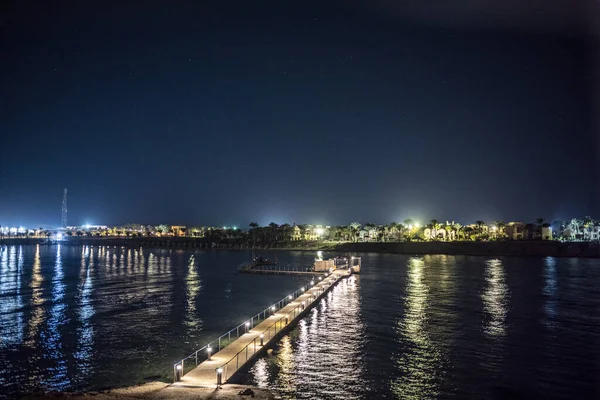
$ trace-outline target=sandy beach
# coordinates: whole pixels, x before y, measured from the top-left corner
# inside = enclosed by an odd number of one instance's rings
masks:
[[[133,399],[157,400],[162,399],[167,400],[171,399],[192,400],[211,400],[252,399],[250,398],[269,400],[278,398],[270,391],[250,386],[228,384],[224,385],[219,389],[214,388],[180,387],[176,387],[165,383],[157,382],[152,382],[146,384],[103,391],[71,393],[47,393],[33,394],[21,397],[22,400],[51,398],[56,399],[66,399],[75,400],[92,398],[98,400]],[[254,396],[246,395],[240,395],[239,392],[249,389],[253,392]]]

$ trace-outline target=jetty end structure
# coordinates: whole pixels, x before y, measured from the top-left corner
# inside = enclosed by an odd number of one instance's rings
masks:
[[[331,289],[341,281],[360,271],[360,257],[351,257],[344,264],[338,259],[339,268],[335,263],[327,263],[330,269],[315,277],[306,285],[255,315],[251,318],[184,358],[173,364],[173,370],[174,386],[198,387],[217,387],[231,380],[234,375],[254,360],[300,320]]]

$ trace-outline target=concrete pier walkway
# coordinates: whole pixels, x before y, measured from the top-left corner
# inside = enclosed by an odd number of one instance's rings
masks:
[[[206,360],[186,374],[180,377],[173,385],[180,386],[213,387],[217,385],[219,374],[221,383],[225,383],[240,369],[256,355],[277,339],[279,333],[291,324],[295,323],[332,287],[338,282],[351,274],[348,269],[334,270],[328,277],[316,283],[290,302],[278,309],[272,309],[273,314],[243,334]],[[175,366],[175,373],[184,371],[183,361]]]

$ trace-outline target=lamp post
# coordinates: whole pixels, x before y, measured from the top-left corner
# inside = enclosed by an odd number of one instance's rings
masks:
[[[223,369],[220,367],[216,369],[217,385],[218,386],[222,385],[222,377]]]
[[[245,331],[247,334],[250,326],[250,322],[248,321],[247,321],[245,323]]]
[[[207,352],[208,356],[207,361],[211,361],[212,348],[209,345],[207,348]]]
[[[264,334],[261,333],[259,337],[260,339],[260,346],[263,346],[264,344]]]
[[[302,310],[306,309],[305,308],[305,301],[302,301]]]
[[[286,324],[289,324],[289,314],[286,314],[285,319]]]
[[[273,305],[271,308],[271,315],[274,315],[276,307]]]
[[[178,363],[175,367],[175,382],[177,382],[181,380],[183,368],[183,364],[182,363]]]

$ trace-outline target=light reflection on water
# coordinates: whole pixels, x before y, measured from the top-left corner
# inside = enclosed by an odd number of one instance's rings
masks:
[[[259,359],[250,370],[250,381],[260,387],[272,388],[284,399],[342,398],[346,399],[361,398],[361,394],[367,390],[363,376],[364,365],[363,360],[364,326],[360,312],[360,278],[354,277],[340,283],[302,320],[294,330],[283,337],[271,355]]]
[[[250,252],[217,253],[95,246],[0,246],[0,399],[18,397],[19,393],[43,390],[82,390],[138,384],[150,380],[170,381],[173,361],[181,358],[293,290],[306,283],[306,277],[262,277],[258,280],[239,274],[236,267],[250,257]],[[285,261],[304,266],[310,256],[295,252]]]
[[[545,326],[550,329],[555,329],[557,326],[558,313],[557,312],[557,307],[558,299],[557,301],[556,263],[556,259],[549,257],[545,259],[545,266],[543,274],[544,282],[543,294],[545,301],[543,307],[545,314],[545,318],[542,320]]]
[[[85,382],[88,377],[93,371],[93,366],[92,359],[94,343],[94,328],[91,322],[91,318],[94,314],[94,308],[92,302],[93,279],[91,275],[94,269],[94,249],[87,246],[83,248],[83,252],[79,277],[78,294],[78,319],[79,325],[77,329],[77,348],[74,354],[77,370],[81,372],[76,378],[80,381]]]
[[[407,282],[405,291],[406,295],[404,303],[404,314],[398,322],[397,330],[398,334],[398,341],[404,344],[403,352],[394,356],[394,362],[401,376],[391,382],[391,390],[397,398],[417,399],[424,397],[430,398],[439,396],[439,389],[437,385],[436,369],[441,362],[441,356],[440,351],[430,338],[430,334],[427,325],[428,321],[429,293],[429,288],[424,280],[424,274],[425,264],[423,258],[412,258],[408,260],[407,271]]]
[[[486,261],[485,274],[486,284],[481,296],[484,306],[484,310],[486,314],[483,327],[485,333],[491,337],[503,337],[506,333],[506,320],[509,298],[509,291],[505,279],[502,261],[498,259],[495,259]]]
[[[406,398],[546,398],[555,397],[598,398],[597,373],[600,369],[598,352],[600,316],[600,261],[593,260],[435,256],[411,257],[399,255],[363,254],[363,273],[327,294],[290,333],[284,336],[271,355],[258,359],[246,378],[258,386],[273,388],[285,398],[349,399]],[[250,257],[250,252],[200,252],[108,247],[0,246],[0,397],[27,391],[66,389],[77,390],[128,385],[159,379],[170,381],[172,363],[306,283],[306,278],[238,274],[236,266]],[[283,264],[309,265],[315,254],[282,252],[277,255]]]
[[[62,339],[63,327],[67,323],[66,310],[66,304],[64,301],[66,286],[63,281],[64,276],[61,249],[61,245],[57,246],[53,278],[52,279],[52,306],[49,313],[48,324],[47,330],[43,331],[40,339],[44,342],[46,350],[45,357],[53,361],[51,368],[53,373],[42,380],[42,385],[54,387],[58,390],[63,390],[69,387],[71,383],[67,371],[67,361],[64,354],[64,344]]]
[[[202,319],[198,316],[196,303],[197,301],[197,297],[200,293],[202,289],[202,283],[197,272],[194,255],[193,254],[189,257],[187,270],[186,283],[187,298],[185,323],[187,330],[187,341],[192,341],[196,346],[200,346],[196,339],[202,329]]]
[[[23,262],[22,247],[17,248],[13,247],[9,249],[3,249],[0,254],[0,349],[11,345],[20,344],[23,340],[24,323],[23,302],[21,290],[21,277],[23,273]]]

